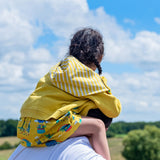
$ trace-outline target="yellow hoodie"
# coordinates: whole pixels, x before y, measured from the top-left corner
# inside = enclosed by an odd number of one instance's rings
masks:
[[[54,145],[61,142],[65,140],[69,137],[76,131],[79,126],[81,122],[81,116],[86,116],[89,110],[92,109],[98,108],[107,116],[111,118],[117,117],[121,110],[121,105],[118,99],[112,95],[109,88],[106,84],[107,80],[103,77],[101,77],[95,72],[80,62],[76,58],[69,56],[64,60],[59,63],[50,70],[38,83],[35,90],[28,98],[24,103],[21,109],[21,118],[18,123],[17,130],[17,136],[22,140],[21,144],[28,147],[32,146],[36,146],[41,147]]]
[[[73,56],[70,56],[65,59],[52,68],[51,68],[50,72],[46,74],[43,78],[41,78],[37,85],[35,90],[24,103],[21,109],[21,117],[30,117],[38,119],[47,120],[51,118],[58,119],[69,111],[73,110],[81,115],[86,116],[90,109],[98,108],[107,116],[111,118],[117,117],[120,113],[121,109],[121,105],[119,100],[111,94],[110,88],[106,84],[107,80],[103,77],[99,77],[101,76],[88,67],[80,62]]]

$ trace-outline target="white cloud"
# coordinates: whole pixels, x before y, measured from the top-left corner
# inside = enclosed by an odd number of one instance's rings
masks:
[[[53,45],[53,52],[56,53],[57,53],[57,58],[56,56],[57,61],[60,61],[61,59],[65,59],[64,58],[67,54],[69,50],[69,44],[70,46],[69,41],[68,39],[66,40],[60,40],[56,41]]]
[[[25,59],[25,54],[23,52],[19,52],[12,50],[14,51],[9,52],[4,54],[1,60],[3,61],[1,62],[7,62],[8,64],[12,64],[10,63],[15,64],[22,64],[22,63]]]
[[[26,99],[26,97],[31,93],[27,90],[24,90],[22,93],[21,91],[15,92],[13,91],[9,94],[4,93],[6,92],[0,93],[0,103],[1,101],[0,109],[1,113],[0,115],[0,119],[5,119],[5,120],[9,118],[18,119],[20,116],[20,109],[22,105]]]
[[[61,59],[68,51],[69,42],[72,35],[76,30],[84,26],[91,26],[98,29],[104,36],[106,56],[104,60],[117,63],[131,63],[146,71],[144,72],[138,73],[110,74],[105,74],[108,79],[109,86],[111,87],[113,94],[119,97],[122,102],[123,106],[122,114],[120,118],[125,120],[138,119],[143,119],[144,113],[156,114],[155,112],[159,113],[159,99],[158,95],[160,95],[159,89],[160,69],[160,36],[158,33],[147,31],[142,31],[138,32],[133,36],[130,32],[126,31],[116,22],[116,18],[107,14],[102,7],[90,11],[86,0],[63,0],[59,1],[55,0],[13,0],[2,0],[0,3],[0,66],[1,89],[0,96],[1,105],[6,107],[10,113],[7,118],[14,116],[15,118],[17,116],[16,112],[18,111],[21,105],[28,95],[34,88],[39,78],[43,76],[56,61]],[[34,45],[40,36],[44,34],[43,32],[45,28],[49,28],[53,34],[57,36],[59,40],[55,40],[51,50],[40,47],[34,48]],[[134,23],[126,18],[125,23]],[[151,120],[155,118],[156,120],[156,116],[152,117],[144,117]],[[5,102],[4,101],[8,96],[9,101]],[[155,18],[158,24],[159,18]],[[15,110],[10,110],[12,106]],[[5,109],[1,111],[7,113]],[[17,97],[21,96],[20,101]]]
[[[154,20],[157,24],[160,24],[160,17],[155,17]]]
[[[1,79],[0,84],[3,85],[8,83],[14,85],[16,84],[14,83],[19,83],[23,81],[22,77],[22,73],[23,67],[20,65],[13,64],[9,64],[5,62],[3,63],[1,63],[0,68],[0,77]]]
[[[160,111],[159,107],[160,107],[159,101],[160,89],[159,91],[160,86],[159,81],[160,77],[160,73],[158,72],[148,72],[144,73],[135,73],[137,74],[127,73],[119,75],[109,74],[104,73],[108,80],[108,84],[111,88],[112,94],[118,97],[121,101],[122,105],[122,109],[121,118],[125,120],[132,121],[132,119],[135,115],[136,113],[137,120],[141,120],[144,119],[147,121],[153,120],[151,121],[157,120],[160,113]],[[127,120],[125,117],[126,113],[129,116]],[[142,116],[143,118],[140,117]]]
[[[33,64],[31,68],[33,68],[28,71],[28,76],[33,79],[38,80],[36,79],[40,78],[46,74],[49,70],[51,66],[52,65],[50,65],[46,63],[42,63],[38,64]]]
[[[108,51],[107,57],[106,59],[112,62],[126,63],[129,62],[134,64],[153,63],[159,63],[160,61],[160,37],[157,33],[146,31],[141,31],[136,34],[135,37],[131,39],[129,36],[124,39],[122,38],[120,41],[120,35],[116,34],[119,38],[118,42],[114,39],[110,40],[109,38],[107,45],[106,43],[107,53]],[[126,34],[128,33],[123,33]]]
[[[131,24],[131,25],[135,25],[135,21],[131,19],[125,18],[124,21],[124,23]]]
[[[47,62],[51,60],[52,58],[51,54],[50,53],[47,49],[43,48],[39,48],[37,49],[31,49],[28,54],[28,57],[29,61],[40,62]]]
[[[0,54],[15,50],[22,50],[26,49],[31,46],[36,38],[40,33],[40,30],[36,27],[32,25],[26,20],[21,17],[19,12],[16,10],[14,9],[10,10],[4,9],[0,11],[0,36]]]
[[[37,29],[34,24],[38,23],[40,28],[43,30],[43,25],[49,27],[55,35],[64,39],[65,43],[70,40],[70,35],[78,28],[85,26],[92,26],[100,30],[104,37],[107,56],[107,60],[114,62],[119,62],[123,63],[127,62],[136,63],[144,63],[155,62],[155,61],[159,62],[160,58],[159,54],[160,48],[159,44],[160,40],[160,35],[156,33],[147,31],[142,31],[137,33],[134,38],[129,32],[125,31],[122,27],[118,25],[114,17],[107,15],[103,8],[98,8],[97,10],[91,11],[89,9],[86,0],[80,1],[81,0],[76,1],[72,0],[58,1],[53,0],[43,1],[42,0],[38,1],[33,1],[30,7],[31,0],[26,0],[22,1],[18,0],[6,2],[5,3],[9,4],[10,8],[16,9],[16,14],[20,13],[24,20],[26,24],[26,27],[28,23],[28,27],[33,31],[25,35],[29,35]],[[29,39],[32,40],[31,44],[33,44],[33,37]]]
[[[3,5],[8,6],[15,9],[20,13],[22,17],[27,20],[35,23],[35,20],[42,25],[44,24],[53,30],[53,31],[57,36],[68,37],[72,32],[72,30],[79,26],[80,22],[83,26],[84,22],[84,15],[89,12],[87,1],[85,0],[64,0],[60,1],[54,0],[38,0],[40,1],[34,0],[36,1],[28,0],[22,0],[24,1],[18,0],[13,0],[15,1],[9,0],[7,2],[3,0]]]
[[[48,72],[51,66],[55,64],[54,58],[52,56],[49,51],[43,48],[36,49],[30,48],[32,49],[28,49],[28,52],[9,52],[2,56],[0,60],[0,77],[1,81],[0,82],[1,92],[6,92],[6,94],[10,94],[10,91],[14,92],[26,90],[33,90],[33,85],[35,88],[35,85],[39,78],[41,77]]]

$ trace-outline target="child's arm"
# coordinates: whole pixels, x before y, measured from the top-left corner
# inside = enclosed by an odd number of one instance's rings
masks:
[[[86,117],[82,117],[82,121],[79,127],[70,137],[70,138],[73,137],[82,136],[86,136],[88,137],[93,148],[96,152],[102,156],[107,160],[111,160],[109,148],[106,136],[106,131],[105,126],[102,120],[96,118]]]
[[[121,104],[119,100],[111,94],[108,94],[107,92],[104,92],[100,93],[92,95],[87,96],[87,98],[88,98],[92,101],[94,102],[97,107],[98,108],[107,116],[111,118],[117,117],[120,114],[121,110]]]

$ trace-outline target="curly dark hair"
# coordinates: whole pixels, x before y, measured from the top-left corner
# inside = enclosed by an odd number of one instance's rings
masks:
[[[100,75],[102,72],[102,68],[98,61],[98,60],[102,55],[103,57],[104,51],[104,45],[102,36],[98,31],[94,30],[91,28],[85,28],[76,32],[71,40],[71,43],[69,49],[69,54],[73,56],[79,60],[81,62],[86,65],[88,65],[95,64],[98,69]]]
[[[98,109],[90,109],[87,115],[87,116],[96,118],[101,119],[104,123],[106,128],[108,128],[112,122],[112,118],[110,118],[105,115]]]

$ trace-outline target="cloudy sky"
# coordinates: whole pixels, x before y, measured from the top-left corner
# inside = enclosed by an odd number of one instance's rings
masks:
[[[159,121],[160,119],[160,68],[160,12],[158,6],[160,6],[160,0],[149,0],[117,0],[58,0],[0,0],[0,119],[19,118],[21,106],[30,93],[33,91],[38,80],[48,71],[51,66],[55,64],[65,56],[68,51],[70,40],[75,31],[83,27],[92,27],[99,30],[103,34],[105,45],[105,56],[102,64],[103,70],[103,74],[108,80],[108,84],[112,90],[112,94],[118,97],[122,104],[122,110],[121,114],[115,121],[123,120],[124,121]]]

